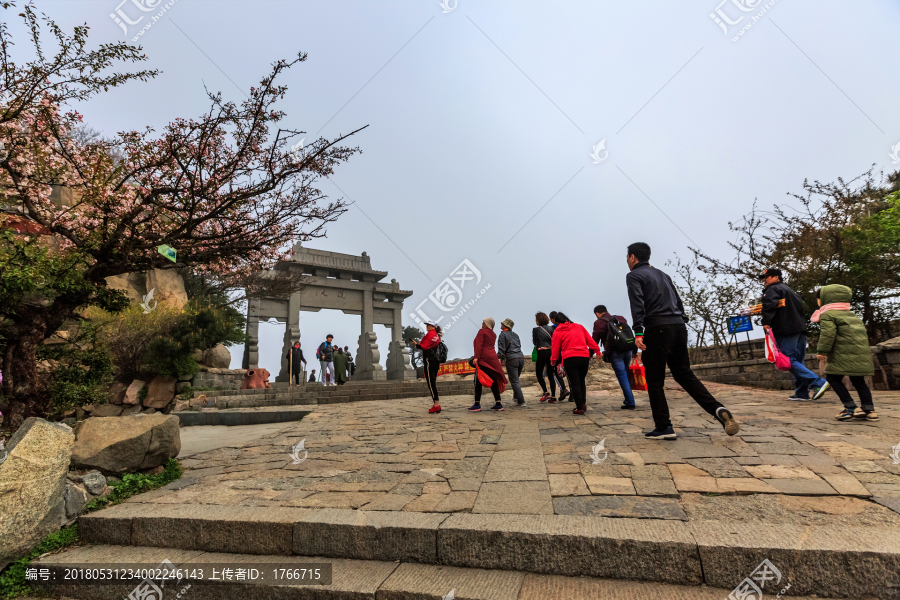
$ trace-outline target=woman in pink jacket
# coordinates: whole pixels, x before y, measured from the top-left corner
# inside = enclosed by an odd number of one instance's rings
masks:
[[[590,354],[590,349],[597,353],[598,357],[602,355],[599,347],[585,328],[579,324],[573,323],[562,312],[557,312],[555,319],[558,324],[554,331],[552,339],[551,364],[554,368],[561,362],[565,370],[573,400],[576,404],[573,414],[584,415],[586,406],[586,388],[585,379],[589,368]]]

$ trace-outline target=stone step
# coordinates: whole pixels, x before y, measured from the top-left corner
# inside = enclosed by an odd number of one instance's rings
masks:
[[[155,505],[127,503],[80,517],[81,538],[87,543],[133,546],[151,546],[184,550],[265,555],[299,555],[386,562],[395,561],[468,568],[691,585],[703,584],[731,590],[768,558],[791,584],[791,594],[860,598],[897,598],[900,587],[900,540],[894,531],[874,527],[769,525],[756,522],[682,521],[554,515],[526,515],[357,511],[352,510],[201,505]]]
[[[454,597],[458,600],[594,600],[598,598],[621,598],[631,600],[720,600],[728,592],[716,588],[537,574],[516,571],[492,570],[385,561],[342,559],[323,557],[236,554],[157,548],[101,545],[75,548],[34,561],[32,567],[52,569],[59,578],[65,576],[66,567],[115,569],[119,565],[145,565],[149,568],[164,564],[167,569],[202,570],[208,579],[216,567],[216,577],[221,578],[222,566],[257,569],[262,578],[253,583],[233,580],[227,585],[192,583],[182,596],[198,600],[244,600],[248,598],[273,598],[315,600],[371,599],[386,600],[426,599],[431,600]],[[142,580],[127,581],[116,585],[80,578],[76,582],[43,587],[52,594],[86,600],[118,600],[129,595]],[[278,585],[272,578],[274,568],[307,568],[311,566],[331,570],[331,583],[327,585]],[[189,584],[172,579],[162,586],[163,598],[175,598]],[[773,597],[779,591],[766,589]]]
[[[252,425],[298,421],[310,413],[310,410],[302,410],[296,407],[286,407],[282,410],[262,409],[206,410],[202,411],[181,411],[171,413],[179,418],[181,427],[194,426],[216,426],[220,425],[229,426]]]
[[[293,388],[282,386],[263,389],[241,390],[224,390],[194,391],[191,397],[195,399],[205,395],[210,401],[214,398],[251,397],[263,396],[268,397],[279,397],[287,395],[316,398],[348,395],[347,396],[372,393],[379,394],[385,394],[393,398],[395,394],[415,392],[419,395],[428,395],[428,387],[424,380],[412,382],[350,382],[344,385],[327,387],[317,384],[311,384]],[[460,381],[444,382],[438,381],[438,392],[450,394],[460,390],[471,391],[473,385],[472,381]]]

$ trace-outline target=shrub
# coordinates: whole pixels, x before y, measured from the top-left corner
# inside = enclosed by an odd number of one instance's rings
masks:
[[[88,316],[97,327],[99,340],[113,358],[117,378],[125,382],[142,376],[144,357],[150,344],[158,337],[167,335],[172,329],[181,313],[179,310],[160,304],[153,311],[146,313],[137,305],[130,306],[121,312],[114,314],[93,308],[88,311]]]
[[[39,349],[39,357],[61,361],[51,375],[50,394],[51,398],[49,410],[51,417],[58,418],[73,408],[91,404],[102,404],[107,402],[109,385],[112,381],[112,361],[109,355],[100,345],[96,327],[90,323],[82,323],[72,340],[65,344],[50,346],[45,345]]]

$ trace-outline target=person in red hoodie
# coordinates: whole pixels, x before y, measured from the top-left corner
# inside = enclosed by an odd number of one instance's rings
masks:
[[[558,324],[552,338],[551,364],[554,368],[562,362],[568,379],[572,396],[576,404],[573,414],[584,415],[586,406],[586,387],[585,380],[589,367],[590,356],[589,349],[593,350],[599,357],[603,357],[600,348],[585,328],[579,324],[573,323],[562,312],[557,312],[555,319]]]
[[[495,350],[495,342],[497,337],[493,330],[495,323],[494,318],[486,318],[475,337],[474,344],[474,355],[472,361],[473,365],[491,379],[492,383],[491,388],[495,401],[493,410],[504,410],[500,399],[501,385],[505,387],[507,381],[500,362]],[[480,401],[483,387],[476,372],[475,381],[475,402],[468,410],[472,412],[481,411]]]
[[[411,340],[411,345],[415,348],[422,350],[423,364],[423,370],[428,387],[433,400],[433,406],[429,409],[429,413],[437,413],[441,412],[436,384],[436,379],[440,364],[435,355],[435,350],[441,341],[443,332],[436,322],[430,320],[425,322],[427,332],[421,341]]]

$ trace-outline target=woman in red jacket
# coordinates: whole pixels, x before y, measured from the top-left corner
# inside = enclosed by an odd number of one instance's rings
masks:
[[[573,413],[581,415],[585,414],[586,400],[586,390],[585,379],[588,371],[590,358],[589,348],[595,351],[598,356],[602,356],[599,346],[583,326],[572,322],[562,313],[557,312],[555,320],[558,324],[554,331],[552,339],[551,364],[554,368],[562,361],[568,380],[572,396],[576,404]]]
[[[423,370],[428,387],[433,400],[433,406],[429,409],[429,413],[437,413],[441,412],[436,384],[436,380],[437,374],[440,364],[435,355],[434,350],[441,341],[442,335],[442,331],[435,321],[425,321],[427,332],[421,341],[411,340],[411,344],[414,348],[423,350]]]
[[[482,327],[477,333],[474,342],[474,354],[472,363],[492,380],[491,390],[495,400],[493,410],[504,410],[500,397],[501,392],[500,388],[501,384],[505,386],[507,381],[494,346],[497,337],[493,330],[495,323],[494,318],[485,318]],[[467,410],[474,412],[481,410],[480,401],[483,387],[476,373],[475,380],[475,403]]]

